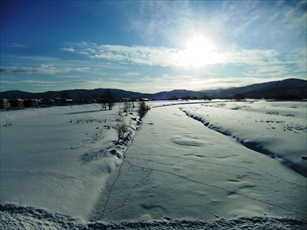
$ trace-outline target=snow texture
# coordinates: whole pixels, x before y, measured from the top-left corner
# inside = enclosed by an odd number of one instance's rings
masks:
[[[170,102],[150,102],[152,108],[141,122],[136,111],[119,115],[117,108],[111,111],[101,111],[99,104],[43,108],[1,112],[1,182],[0,229],[218,229],[307,229],[306,134],[306,102],[271,102],[267,101],[225,102],[221,101],[189,103],[182,101],[178,103]],[[114,126],[123,120],[129,125],[127,135],[118,142]]]

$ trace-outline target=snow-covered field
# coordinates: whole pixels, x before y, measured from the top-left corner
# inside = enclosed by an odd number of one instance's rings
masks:
[[[32,109],[1,112],[1,182],[0,229],[218,229],[307,229],[307,201],[307,145],[306,102],[271,102],[265,101],[225,102],[221,101],[190,103],[182,102],[177,103],[171,102],[149,102],[152,108],[140,123],[136,111],[119,116],[117,105],[112,111],[101,111],[98,104]],[[130,137],[117,143],[117,136],[114,127],[122,118],[129,126]]]

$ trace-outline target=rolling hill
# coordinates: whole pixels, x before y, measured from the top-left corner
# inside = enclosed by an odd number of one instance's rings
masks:
[[[264,83],[254,84],[242,87],[238,87],[219,89],[198,91],[184,90],[186,89],[160,92],[154,94],[150,94],[127,91],[119,89],[110,89],[117,98],[127,98],[136,99],[145,98],[159,100],[173,99],[214,98],[233,98],[238,96],[246,98],[256,98],[279,99],[307,99],[307,81],[299,79],[287,79],[285,80],[268,82]],[[102,96],[102,95],[106,89],[101,88],[91,90],[79,89],[60,91],[51,91],[39,93],[34,93],[19,91],[17,90],[1,92],[0,95],[0,101],[4,98],[11,99],[17,99],[21,98],[26,99],[35,99],[42,98],[47,99],[68,97],[77,100],[94,98],[96,99]]]

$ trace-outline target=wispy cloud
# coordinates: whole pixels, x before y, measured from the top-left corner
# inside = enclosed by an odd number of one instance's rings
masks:
[[[137,72],[129,72],[121,74],[121,76],[128,77],[140,76],[141,74]]]
[[[246,64],[247,65],[261,65],[259,66],[267,65],[271,65],[282,64],[282,63],[278,58],[279,54],[277,51],[273,50],[240,50],[242,51],[237,51],[222,53],[221,54],[223,57],[221,62],[219,63],[227,64],[242,65]]]
[[[21,83],[36,84],[41,84],[39,85],[44,84],[44,85],[48,84],[48,85],[52,84],[52,85],[56,83],[51,81],[47,81],[41,80],[42,81],[38,80],[23,80],[19,82],[21,82]]]
[[[291,51],[296,46],[306,47],[306,34],[304,28],[306,28],[306,20],[307,16],[306,5],[307,5],[306,1],[224,1],[224,7],[217,11],[219,16],[224,16],[225,20],[219,25],[223,30],[223,34],[228,41],[232,41],[244,47],[251,46],[258,47],[269,46],[275,49]]]
[[[140,1],[137,10],[130,10],[129,6],[124,8],[122,7],[120,8],[124,15],[126,16],[128,25],[127,24],[127,29],[136,32],[144,41],[154,43],[157,41],[162,41],[172,43],[177,41],[185,34],[191,34],[195,28],[196,23],[195,23],[195,11],[192,10],[188,1]]]
[[[84,42],[75,44],[76,48],[73,49],[77,50],[75,52],[86,56],[92,59],[104,59],[104,60],[120,62],[124,64],[133,64],[155,66],[177,66],[181,65],[180,60],[180,50],[176,49],[161,47],[130,46],[112,45],[98,45],[95,43],[87,43]]]
[[[67,52],[74,52],[76,51],[72,48],[63,48],[60,50]]]
[[[71,72],[88,72],[90,69],[90,67],[79,67],[73,68],[69,67],[63,68],[56,67],[53,65],[41,64],[41,66],[39,67],[29,67],[31,66],[22,67],[8,66],[2,67],[0,68],[0,72],[8,74],[39,74],[48,75],[61,74],[65,74]]]
[[[26,47],[26,45],[22,43],[19,43],[14,42],[6,44],[6,46],[14,48],[22,48]]]
[[[80,72],[88,72],[92,69],[89,67],[78,67],[74,69],[75,71]]]
[[[36,68],[37,67],[1,67],[0,72],[1,72],[9,74],[45,74],[50,75],[60,73],[67,73],[71,71],[73,69],[69,68],[59,69],[55,67],[52,65],[48,65],[42,64],[41,66]]]
[[[73,44],[77,48],[73,48],[74,52],[84,55],[92,59],[101,59],[109,61],[119,62],[123,64],[130,64],[154,66],[170,67],[174,67],[178,68],[187,66],[185,60],[187,57],[187,51],[173,48],[161,47],[130,46],[114,45],[99,45],[95,43],[89,43],[84,42]],[[216,50],[206,55],[210,57],[210,62],[204,64],[222,64],[241,65],[245,64],[250,65],[272,65],[281,64],[281,62],[278,58],[279,54],[276,50],[237,50],[225,52]]]
[[[289,69],[287,66],[277,65],[275,65],[270,66],[262,66],[254,68],[253,68],[246,73],[242,73],[246,76],[257,77],[277,77],[284,76],[289,73]]]
[[[0,80],[0,84],[14,84],[17,82],[15,81],[1,80]]]

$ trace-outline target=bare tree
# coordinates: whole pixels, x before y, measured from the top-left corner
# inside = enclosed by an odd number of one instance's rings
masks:
[[[129,102],[125,100],[124,102],[123,111],[127,113],[125,114],[128,115],[129,106]]]
[[[150,109],[151,108],[147,105],[146,104],[144,101],[140,101],[142,102],[139,102],[138,111],[138,113],[140,117],[140,119],[142,119]]]
[[[127,123],[126,125],[125,121],[122,121],[118,123],[114,126],[115,131],[116,130],[118,139],[118,143],[121,139],[124,139],[125,134],[128,130]]]
[[[113,106],[114,108],[115,102],[116,101],[114,96],[110,89],[109,89],[105,90],[105,91],[102,96],[102,107],[103,109],[104,107],[105,111],[108,106],[109,110],[112,110]]]

